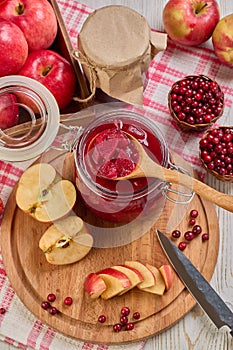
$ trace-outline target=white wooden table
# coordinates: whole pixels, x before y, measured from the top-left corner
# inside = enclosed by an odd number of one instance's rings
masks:
[[[228,350],[233,349],[233,338],[229,335],[228,328],[223,327],[219,332],[199,306],[195,306],[194,309],[175,325],[166,331],[148,340],[144,350]],[[216,208],[219,220],[220,230],[220,243],[218,261],[211,282],[211,284],[226,302],[233,311],[233,214],[227,212],[219,208]],[[129,6],[146,17],[149,24],[154,28],[159,30],[163,30],[162,19],[162,10],[168,0],[97,0],[82,0],[83,3],[93,8],[97,8],[111,4],[117,4]],[[218,190],[229,194],[233,194],[233,184],[223,183],[208,175],[207,183]],[[218,0],[220,7],[222,17],[233,12],[233,0]],[[12,346],[0,342],[0,350],[11,350],[16,349]],[[233,125],[233,114],[229,121],[229,125]],[[233,68],[232,70],[232,78],[233,76]],[[205,44],[210,46],[210,43]]]

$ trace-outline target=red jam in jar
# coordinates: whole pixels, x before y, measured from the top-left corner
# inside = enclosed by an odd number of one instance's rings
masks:
[[[137,149],[134,144],[126,133],[116,125],[115,126],[111,126],[100,132],[93,138],[89,144],[87,152],[88,158],[89,156],[91,166],[90,167],[92,172],[97,176],[95,180],[99,183],[101,179],[105,178],[102,185],[111,189],[114,182],[110,181],[106,182],[107,179],[114,179],[125,176],[129,174],[135,169],[138,162],[138,153]]]
[[[168,162],[168,151],[164,140],[160,132],[156,127],[153,121],[147,118],[130,111],[117,111],[96,118],[84,131],[79,141],[75,155],[76,167],[76,185],[82,198],[89,209],[98,216],[106,220],[116,222],[129,222],[133,220],[141,214],[145,215],[152,210],[155,216],[160,213],[164,206],[164,198],[162,194],[162,188],[165,183],[157,179],[144,177],[135,179],[115,180],[118,177],[122,177],[132,172],[138,164],[139,156],[137,147],[130,137],[130,134],[137,139],[143,146],[152,159],[167,168]]]

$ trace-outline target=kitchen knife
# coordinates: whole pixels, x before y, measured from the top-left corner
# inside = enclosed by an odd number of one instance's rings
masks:
[[[160,243],[163,249],[171,264],[184,284],[195,299],[217,327],[218,329],[225,325],[229,327],[231,330],[230,334],[233,336],[233,313],[224,302],[221,298],[210,285],[207,281],[191,262],[169,238],[158,230],[157,231],[157,235]]]

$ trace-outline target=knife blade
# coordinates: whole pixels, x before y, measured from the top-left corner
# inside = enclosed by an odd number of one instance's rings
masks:
[[[160,244],[174,269],[189,291],[201,307],[211,319],[218,329],[224,326],[228,326],[231,330],[230,333],[233,337],[233,314],[232,312],[221,298],[204,277],[191,262],[185,255],[168,237],[158,230],[157,229],[157,234]]]

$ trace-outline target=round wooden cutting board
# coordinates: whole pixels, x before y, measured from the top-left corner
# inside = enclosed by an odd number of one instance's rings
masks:
[[[219,231],[216,213],[213,205],[199,197],[195,196],[190,204],[180,205],[167,201],[161,215],[157,220],[144,222],[140,219],[133,225],[124,225],[113,228],[113,224],[103,222],[88,211],[81,201],[77,201],[75,213],[82,217],[87,224],[94,238],[94,246],[86,257],[79,262],[69,265],[58,266],[49,264],[38,245],[40,238],[49,225],[37,222],[18,208],[15,201],[16,187],[12,192],[7,203],[2,224],[1,241],[1,246],[4,263],[8,277],[16,293],[28,309],[39,319],[60,332],[83,341],[98,343],[116,344],[137,341],[150,337],[170,327],[194,307],[195,302],[187,291],[174,271],[172,271],[173,282],[171,288],[162,296],[155,295],[141,291],[136,288],[122,296],[118,296],[106,301],[101,299],[93,300],[84,292],[83,285],[85,277],[90,273],[117,264],[123,264],[127,260],[136,260],[159,267],[169,263],[161,248],[156,235],[157,228],[170,237],[172,230],[179,228],[182,234],[189,229],[188,222],[191,209],[197,209],[199,213],[197,223],[201,225],[203,232],[209,232],[210,240],[202,243],[201,235],[190,242],[184,252],[209,281],[212,276],[217,259],[219,244]],[[130,331],[113,332],[113,325],[119,322],[120,311],[123,306],[128,306],[131,311],[131,315],[136,311],[140,312],[141,318],[135,324],[134,330]],[[60,173],[60,167],[66,165],[65,174],[66,179],[73,176],[73,159],[72,155],[68,158],[62,154],[55,157],[53,152],[48,152],[48,160]],[[58,308],[59,313],[53,316],[41,308],[41,302],[45,300],[49,293],[56,293],[56,301],[52,304]],[[71,296],[74,303],[70,306],[65,306],[63,302],[66,296]],[[98,317],[103,313],[107,319],[103,325],[98,322]],[[106,246],[104,244],[109,237],[109,232],[114,232]],[[132,237],[124,241],[123,237]]]

